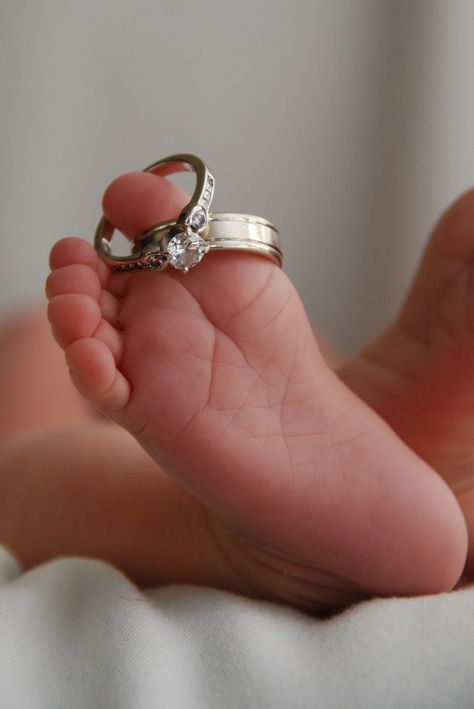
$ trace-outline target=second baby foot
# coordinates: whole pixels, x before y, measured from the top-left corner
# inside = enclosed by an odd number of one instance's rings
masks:
[[[395,323],[381,336],[343,367],[341,374],[348,385],[386,419],[404,441],[440,473],[454,491],[466,515],[471,538],[468,567],[474,572],[474,226],[474,189],[457,200],[438,222],[427,246],[412,288]]]
[[[211,254],[186,275],[172,270],[113,275],[98,259],[90,244],[78,239],[64,239],[53,248],[47,290],[50,299],[49,316],[56,338],[63,348],[76,386],[97,408],[131,432],[155,460],[201,501],[208,513],[208,522],[223,555],[242,580],[243,591],[323,612],[371,594],[421,594],[451,589],[463,570],[467,544],[464,520],[453,494],[439,476],[398,439],[391,429],[338,379],[322,359],[301,302],[285,273],[260,256],[231,252]],[[103,206],[109,219],[130,237],[178,211],[187,198],[167,180],[147,173],[133,173],[117,179],[106,192]]]

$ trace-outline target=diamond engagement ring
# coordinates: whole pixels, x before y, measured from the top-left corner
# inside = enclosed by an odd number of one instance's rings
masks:
[[[196,187],[190,200],[181,212],[177,219],[164,221],[147,229],[134,240],[131,254],[125,257],[113,256],[110,244],[115,227],[103,215],[97,227],[94,240],[94,246],[100,258],[115,271],[163,270],[169,265],[185,273],[198,264],[207,252],[219,250],[235,250],[256,253],[271,259],[280,267],[282,263],[282,254],[278,233],[275,227],[266,220],[252,215],[231,213],[213,213],[209,211],[214,191],[215,180],[203,161],[194,155],[182,153],[170,156],[148,166],[144,171],[163,176],[192,169],[196,175]]]

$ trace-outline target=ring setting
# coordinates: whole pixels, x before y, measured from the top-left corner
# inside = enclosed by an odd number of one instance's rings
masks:
[[[168,243],[167,250],[168,263],[175,268],[181,271],[186,272],[200,262],[209,249],[209,247],[205,240],[197,232],[190,229],[181,231],[172,237]]]
[[[183,153],[167,157],[148,166],[144,171],[164,176],[186,170],[193,170],[196,175],[196,185],[191,199],[181,212],[177,219],[164,221],[147,229],[134,240],[131,255],[123,257],[113,256],[110,242],[115,228],[103,215],[97,227],[94,240],[94,246],[100,258],[115,271],[165,270],[169,265],[185,274],[197,265],[208,252],[215,250],[232,250],[252,252],[269,258],[280,267],[283,261],[278,232],[274,226],[266,220],[252,215],[242,214],[209,212],[214,192],[215,180],[203,161],[195,155]]]

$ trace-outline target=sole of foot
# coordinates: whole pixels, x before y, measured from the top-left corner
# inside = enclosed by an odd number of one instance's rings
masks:
[[[111,274],[98,259],[90,244],[74,238],[61,241],[53,248],[48,282],[49,316],[56,338],[63,348],[77,388],[99,409],[134,435],[147,452],[204,504],[216,542],[250,593],[324,613],[370,594],[423,594],[451,589],[463,570],[467,544],[464,518],[453,494],[441,478],[394,434],[390,427],[340,381],[322,359],[300,300],[285,274],[265,259],[249,254],[213,253],[186,276],[170,269],[160,273]],[[143,173],[131,173],[115,180],[104,195],[104,208],[109,219],[130,237],[178,210],[183,198],[167,180]]]

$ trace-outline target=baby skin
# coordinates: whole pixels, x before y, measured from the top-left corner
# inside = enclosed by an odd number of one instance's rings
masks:
[[[70,390],[68,404],[52,401],[42,422],[21,423],[6,435],[1,455],[4,488],[0,510],[3,539],[28,567],[61,553],[89,554],[113,562],[142,585],[179,582],[206,584],[324,614],[368,596],[434,593],[453,589],[469,559],[468,536],[474,536],[474,445],[471,430],[474,414],[474,232],[474,193],[468,193],[445,214],[433,233],[413,287],[394,325],[336,374],[322,357],[299,297],[283,271],[261,256],[231,252],[212,254],[186,275],[173,271],[120,274],[110,272],[87,242],[74,238],[63,239],[52,250],[47,290],[51,328],[64,353],[75,387],[105,418],[94,418]],[[150,225],[177,215],[187,197],[168,180],[145,173],[131,173],[114,180],[104,195],[104,212],[131,239]],[[54,397],[67,388],[56,368],[45,376],[56,380]]]

